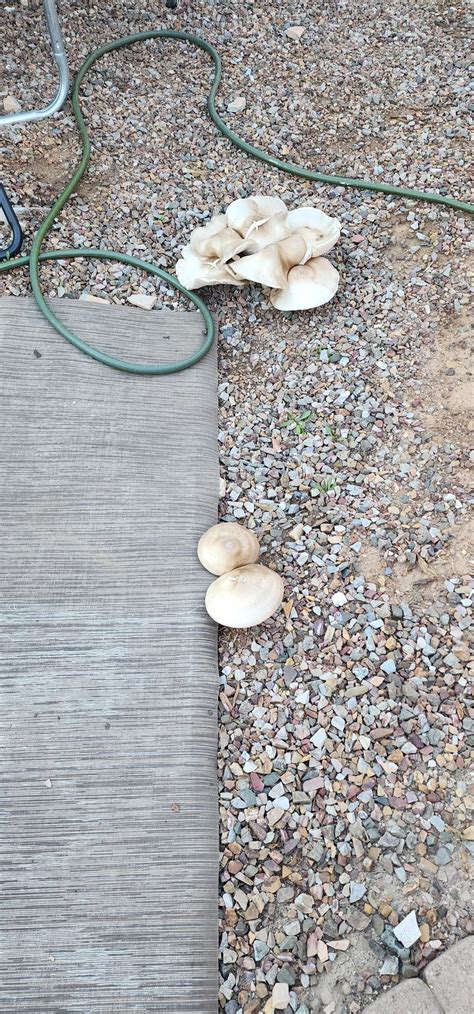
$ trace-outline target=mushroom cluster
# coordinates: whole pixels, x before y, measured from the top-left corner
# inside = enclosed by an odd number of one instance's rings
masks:
[[[284,311],[308,309],[323,305],[333,297],[338,288],[339,273],[323,255],[331,250],[339,238],[341,227],[338,220],[313,207],[304,207],[289,211],[283,201],[277,197],[256,196],[237,200],[230,204],[225,214],[215,215],[206,226],[195,229],[176,266],[177,279],[190,290],[209,285],[226,284],[241,286],[248,282],[255,282],[270,288],[270,300],[277,309]]]
[[[264,622],[280,607],[283,599],[284,584],[280,576],[269,568],[257,563],[260,551],[259,543],[254,534],[238,523],[219,523],[211,528],[199,539],[197,554],[203,567],[219,577],[208,587],[205,602],[207,612],[218,624],[234,628],[249,628]]]

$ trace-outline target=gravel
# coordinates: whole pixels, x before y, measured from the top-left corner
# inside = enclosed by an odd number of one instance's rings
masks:
[[[268,1014],[274,1010],[358,1014],[383,988],[420,971],[441,949],[473,930],[467,877],[473,844],[469,760],[474,728],[468,685],[472,528],[469,511],[469,382],[467,295],[468,218],[446,209],[297,180],[250,160],[218,135],[204,112],[210,65],[204,54],[177,43],[149,43],[103,59],[86,83],[84,104],[93,139],[92,167],[49,238],[52,245],[97,245],[130,252],[172,271],[190,231],[240,195],[279,194],[290,207],[314,203],[343,222],[342,238],[331,256],[342,276],[337,298],[319,311],[285,315],[274,313],[262,288],[214,289],[206,297],[219,322],[221,519],[244,522],[261,540],[263,561],[281,572],[287,585],[283,611],[253,632],[220,632],[221,1008],[227,1014]],[[345,1],[315,9],[311,2],[196,2],[169,12],[161,2],[141,12],[121,1],[103,5],[75,3],[64,25],[73,70],[102,41],[152,27],[184,28],[209,38],[223,57],[224,81],[217,105],[231,127],[264,149],[313,168],[468,196],[466,31],[464,6]],[[78,162],[79,146],[69,106],[51,121],[6,131],[1,141],[3,180],[24,226],[27,248],[43,214]],[[2,24],[6,63],[0,105],[26,108],[52,94],[56,83],[45,38],[39,46],[40,4],[10,0]],[[130,268],[77,261],[41,267],[47,294],[98,299],[142,307],[183,305],[171,288]],[[404,948],[392,930],[414,911],[421,937]],[[3,294],[28,292],[27,274],[18,271],[2,279]]]

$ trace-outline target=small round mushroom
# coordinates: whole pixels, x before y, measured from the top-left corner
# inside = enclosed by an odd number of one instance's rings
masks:
[[[267,620],[280,606],[283,600],[284,586],[283,581],[279,574],[265,566],[257,564],[250,564],[231,571],[218,578],[209,586],[206,596],[205,603],[208,614],[220,625],[235,628],[243,629],[255,626]]]
[[[222,575],[244,565],[253,563],[259,558],[260,550],[258,540],[252,532],[240,525],[232,522],[226,523],[225,522],[212,526],[199,540],[197,552],[201,565],[211,573],[217,575]]]

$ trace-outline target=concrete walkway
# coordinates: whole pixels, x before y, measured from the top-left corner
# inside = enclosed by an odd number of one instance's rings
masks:
[[[217,631],[205,613],[204,597],[211,578],[200,565],[195,551],[200,535],[218,519],[217,365],[215,348],[193,369],[167,376],[139,377],[104,367],[63,341],[42,317],[32,299],[0,298],[0,333],[2,402],[0,452],[0,673],[1,798],[8,815],[2,827],[2,903],[0,907],[0,1012],[47,1012],[209,1014],[217,1010],[218,948]],[[160,310],[150,312],[60,298],[49,303],[73,331],[110,353],[141,361],[182,359],[203,341],[199,314]]]
[[[413,979],[404,981],[379,998],[365,1010],[363,1014],[472,1014],[474,1007],[474,935],[464,939],[432,962],[425,970],[422,979]]]

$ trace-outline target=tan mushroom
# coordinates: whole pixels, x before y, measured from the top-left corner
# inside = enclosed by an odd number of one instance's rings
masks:
[[[286,213],[274,215],[267,220],[262,222],[255,222],[249,229],[245,238],[241,243],[245,244],[244,248],[250,252],[255,252],[275,243],[290,237],[291,232],[287,221],[288,217]]]
[[[232,522],[226,523],[225,522],[212,526],[199,540],[197,551],[198,557],[203,567],[215,575],[222,575],[243,565],[254,563],[259,558],[260,550],[258,540],[252,532],[240,525]]]
[[[284,584],[279,574],[262,565],[251,564],[236,569],[217,578],[208,588],[205,603],[208,614],[218,623],[224,626],[241,629],[256,626],[270,617],[281,606],[284,590]]]
[[[203,259],[219,260],[224,263],[237,255],[246,248],[245,242],[238,232],[228,227],[225,215],[217,215],[205,226],[195,229],[192,234],[190,244],[192,250]]]
[[[287,223],[291,234],[297,233],[303,236],[307,243],[309,258],[323,255],[329,252],[340,238],[341,224],[336,218],[332,218],[320,210],[312,207],[302,207],[289,212],[287,216]]]
[[[298,265],[290,269],[285,287],[270,293],[270,300],[274,307],[282,311],[304,310],[321,306],[330,300],[336,293],[339,282],[339,274],[327,259],[322,257],[317,257],[302,265]]]
[[[305,256],[307,251],[305,240],[297,234],[286,239],[268,246],[256,253],[239,258],[232,266],[237,277],[278,289],[284,288],[287,284],[288,273],[293,266],[301,263]]]
[[[176,263],[176,274],[180,283],[190,290],[194,290],[206,286],[221,284],[227,284],[239,286],[244,285],[243,281],[237,278],[230,266],[216,261],[210,261],[200,257],[188,246],[182,250],[182,258]]]
[[[227,226],[236,231],[245,239],[250,228],[256,225],[262,225],[272,216],[287,212],[286,205],[279,197],[267,197],[258,195],[254,197],[239,199],[231,203],[227,209],[226,214]]]

